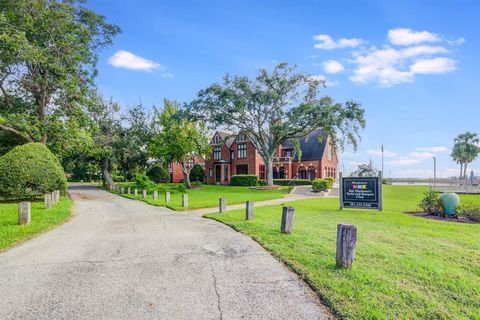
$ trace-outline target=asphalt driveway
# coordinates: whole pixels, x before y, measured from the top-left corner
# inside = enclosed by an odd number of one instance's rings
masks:
[[[328,314],[311,293],[294,275],[251,239],[217,222],[185,213],[176,213],[164,208],[150,206],[142,202],[125,199],[94,187],[78,186],[70,190],[75,202],[74,217],[68,222],[54,230],[0,254],[0,319],[325,319]]]

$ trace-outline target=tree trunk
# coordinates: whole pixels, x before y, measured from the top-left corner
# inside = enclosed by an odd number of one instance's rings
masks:
[[[466,162],[465,161],[464,167],[464,171],[463,178],[465,178],[466,180],[467,176],[467,167],[468,163]]]
[[[113,185],[113,180],[109,171],[109,160],[107,157],[102,160],[102,173],[104,185]]]
[[[459,179],[463,178],[462,177],[463,171],[463,162],[460,162],[460,172]]]
[[[191,189],[192,187],[189,175],[190,175],[190,170],[187,163],[181,163],[182,173],[183,173],[184,179],[186,186],[187,189]]]
[[[266,186],[273,186],[273,158],[266,158],[268,159],[264,159],[265,164],[266,176]]]

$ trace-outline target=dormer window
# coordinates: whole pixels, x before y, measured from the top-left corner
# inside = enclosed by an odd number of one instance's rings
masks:
[[[282,152],[282,157],[292,157],[293,155],[293,150],[291,149],[283,149]]]
[[[213,144],[219,144],[223,141],[222,140],[221,138],[218,134],[214,136],[213,140]]]
[[[237,135],[237,137],[236,141],[239,142],[243,142],[247,141],[247,137],[246,134],[242,133],[241,133]]]

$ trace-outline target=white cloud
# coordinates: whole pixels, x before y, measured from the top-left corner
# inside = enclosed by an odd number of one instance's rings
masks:
[[[157,70],[163,70],[164,66],[156,62],[143,58],[132,53],[128,51],[123,50],[119,50],[112,56],[108,59],[108,63],[118,68],[124,68],[132,70],[140,71],[144,71],[151,72]]]
[[[415,158],[422,159],[431,158],[435,156],[436,155],[430,152],[410,152],[409,155],[411,158]]]
[[[421,163],[421,160],[413,158],[401,158],[403,159],[393,160],[392,160],[387,163],[391,165],[406,166],[413,165]]]
[[[450,151],[447,147],[443,146],[435,146],[433,147],[420,147],[416,148],[416,150],[421,151],[427,152],[438,153],[448,152]]]
[[[343,38],[336,40],[338,41],[333,40],[331,36],[323,34],[320,34],[313,36],[314,41],[315,40],[319,42],[314,45],[315,48],[322,49],[330,50],[335,49],[349,47],[356,47],[360,45],[363,41],[362,39],[354,38],[346,39],[348,38]]]
[[[331,74],[339,73],[345,70],[344,66],[341,63],[335,60],[328,60],[323,63],[323,67],[325,72]]]
[[[382,154],[381,149],[368,149],[366,152],[367,154],[377,156],[381,156]],[[396,153],[386,149],[384,149],[384,157],[394,157],[398,155]]]
[[[326,87],[333,87],[338,85],[340,83],[337,81],[329,81],[326,76],[322,75],[310,75],[309,79],[310,79],[313,81],[323,81]]]
[[[448,58],[440,57],[425,59],[417,59],[420,57],[431,57],[432,55],[449,52],[446,48],[439,46],[414,46],[402,49],[396,49],[388,47],[381,49],[373,49],[365,54],[356,56],[354,63],[357,65],[353,72],[353,74],[350,78],[354,83],[363,84],[374,82],[382,86],[389,86],[401,83],[412,82],[416,74],[437,73],[445,73],[455,70],[456,61]]]
[[[456,61],[452,59],[443,57],[438,57],[430,59],[423,59],[416,61],[412,66],[411,64],[410,69],[413,73],[420,74],[444,73],[450,72],[456,69]]]
[[[441,40],[438,35],[427,31],[414,31],[408,28],[398,28],[396,29],[390,29],[388,32],[388,38],[391,43],[395,45],[405,45],[403,46],[422,43],[427,42],[437,42]]]

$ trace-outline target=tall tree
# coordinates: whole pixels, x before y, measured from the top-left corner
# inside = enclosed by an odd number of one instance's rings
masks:
[[[255,78],[251,79],[245,76],[225,76],[223,85],[214,84],[198,93],[198,97],[191,105],[191,111],[196,117],[206,119],[215,127],[222,126],[230,129],[234,128],[245,133],[256,147],[265,164],[266,170],[266,181],[268,186],[273,185],[273,163],[275,155],[278,149],[285,141],[289,140],[295,143],[300,138],[306,136],[316,129],[321,129],[331,137],[331,143],[337,148],[341,148],[347,143],[351,144],[356,148],[359,137],[359,131],[365,126],[364,111],[359,103],[351,101],[344,104],[336,103],[329,97],[319,97],[319,89],[324,85],[324,81],[314,76],[303,73],[297,72],[295,67],[291,67],[284,63],[275,66],[274,71],[260,70]]]
[[[470,132],[466,132],[458,135],[454,140],[454,146],[452,150],[452,158],[457,161],[460,162],[463,167],[463,172],[461,172],[460,178],[467,178],[467,165],[476,159],[480,153],[480,138],[478,134]]]
[[[149,149],[152,155],[157,158],[162,159],[168,163],[173,163],[177,162],[181,167],[187,188],[191,188],[191,184],[189,175],[194,163],[193,161],[196,156],[207,156],[210,152],[210,146],[208,137],[207,137],[204,124],[200,121],[192,121],[184,117],[181,112],[178,104],[165,99],[162,112],[156,111],[154,119],[154,134]]]
[[[84,1],[68,0],[0,0],[0,48],[2,53],[0,57],[0,130],[11,132],[28,142],[35,141],[46,143],[50,134],[60,127],[65,119],[77,117],[83,113],[86,102],[93,87],[93,80],[96,74],[97,51],[110,43],[119,30],[117,26],[107,23],[104,17],[80,5]]]

